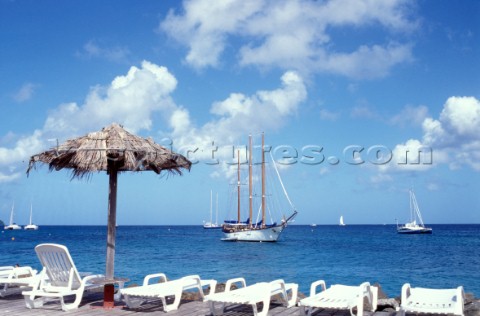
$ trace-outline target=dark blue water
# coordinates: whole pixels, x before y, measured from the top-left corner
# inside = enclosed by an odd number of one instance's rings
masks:
[[[115,268],[115,276],[130,278],[132,283],[140,284],[146,274],[161,272],[166,273],[169,278],[175,278],[190,274],[198,274],[203,278],[213,278],[223,282],[230,278],[242,276],[250,283],[281,278],[288,282],[299,283],[301,292],[308,293],[310,284],[317,279],[324,279],[328,283],[359,284],[365,281],[380,284],[385,292],[391,297],[399,296],[402,284],[409,282],[414,286],[448,288],[463,285],[466,292],[471,292],[480,297],[480,225],[433,225],[433,235],[398,235],[393,225],[350,225],[345,227],[335,226],[288,226],[278,243],[236,243],[219,241],[222,233],[218,230],[205,230],[199,226],[121,226],[117,228]],[[3,231],[0,237],[0,266],[13,264],[28,265],[41,269],[33,248],[38,244],[47,242],[63,244],[68,247],[78,269],[86,272],[105,273],[106,226],[43,226],[37,231]]]

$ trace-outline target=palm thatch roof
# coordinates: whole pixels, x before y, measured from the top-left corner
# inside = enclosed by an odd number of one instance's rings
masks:
[[[64,168],[72,169],[72,178],[80,178],[94,172],[105,171],[109,172],[114,169],[118,171],[144,171],[151,170],[158,174],[165,170],[181,175],[181,169],[190,170],[191,162],[183,156],[172,152],[156,143],[150,138],[144,138],[136,136],[128,132],[119,124],[113,123],[99,131],[90,133],[84,136],[69,140],[47,151],[34,155],[30,159],[27,175],[38,162],[48,164],[50,170],[60,170]]]

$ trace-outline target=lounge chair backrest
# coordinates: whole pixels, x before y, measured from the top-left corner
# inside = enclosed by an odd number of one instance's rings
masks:
[[[71,289],[76,289],[80,287],[81,283],[81,278],[76,268],[67,248],[65,246],[56,244],[41,244],[35,247],[35,250],[40,261],[47,275],[52,286],[63,287],[67,287]]]
[[[0,277],[4,278],[8,277],[11,272],[14,268],[13,266],[0,266]]]

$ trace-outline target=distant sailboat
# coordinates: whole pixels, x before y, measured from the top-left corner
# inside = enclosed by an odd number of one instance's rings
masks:
[[[397,224],[397,232],[400,234],[432,234],[432,228],[425,227],[423,221],[418,205],[415,195],[411,188],[409,192],[410,196],[410,222],[409,222],[402,226],[398,226],[398,221]],[[416,222],[418,218],[418,223]]]
[[[212,214],[213,195],[212,191],[211,190],[211,194],[210,213],[210,220],[211,221],[207,222],[204,221],[203,229],[220,229],[222,225],[218,225],[218,192],[216,195],[216,219],[215,223],[213,223]]]
[[[344,222],[343,215],[341,215],[339,221],[339,226],[346,226]]]
[[[24,227],[25,230],[38,230],[38,226],[32,223],[32,208],[33,208],[31,204],[30,217],[29,224]]]
[[[21,228],[20,226],[15,223],[14,223],[13,219],[14,211],[14,204],[13,202],[10,216],[10,220],[9,225],[5,226],[4,229],[7,230],[20,230]]]

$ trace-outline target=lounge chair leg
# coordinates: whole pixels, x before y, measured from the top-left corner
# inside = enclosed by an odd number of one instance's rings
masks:
[[[178,292],[176,295],[175,293],[175,298],[173,303],[167,305],[166,298],[164,297],[162,297],[162,302],[164,306],[164,311],[167,312],[175,310],[177,310],[180,304],[181,298],[181,291],[179,296]]]
[[[71,304],[66,304],[63,297],[60,298],[62,309],[64,311],[69,311],[73,310],[78,309],[79,306],[81,302],[83,295],[82,296],[83,290],[81,294],[77,294],[76,293],[74,302],[70,303]]]
[[[299,308],[300,314],[302,316],[306,316],[307,314],[306,307],[304,306],[300,306],[300,310]],[[310,311],[310,308],[309,309]]]
[[[24,296],[26,307],[30,309],[43,307],[42,306],[44,305],[44,298],[39,298],[35,300],[35,296],[33,295],[26,295]]]
[[[123,295],[124,300],[128,308],[136,308],[140,306],[144,301],[143,299],[139,298],[132,297],[129,295]]]
[[[289,308],[295,306],[297,302],[298,292],[298,284],[295,284],[291,290],[291,297],[289,301],[288,298],[288,292],[287,295],[287,307]]]
[[[258,312],[257,306],[256,304],[252,304],[253,309],[254,313],[255,316],[267,316],[269,309],[270,300],[270,296],[267,297],[267,298],[262,301],[263,305],[262,311],[260,312]]]
[[[220,303],[221,305],[221,307],[216,309],[215,306],[215,302],[213,301],[209,301],[209,305],[210,309],[212,315],[216,316],[223,315],[226,304],[227,303]]]

